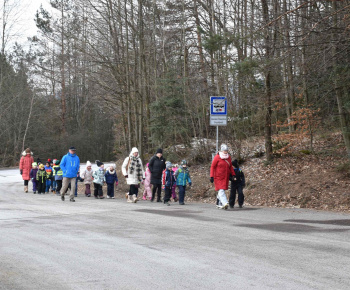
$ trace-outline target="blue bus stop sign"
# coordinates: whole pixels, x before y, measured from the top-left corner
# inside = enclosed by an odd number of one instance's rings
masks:
[[[210,99],[210,115],[227,115],[227,101],[226,97],[222,96],[211,96]]]

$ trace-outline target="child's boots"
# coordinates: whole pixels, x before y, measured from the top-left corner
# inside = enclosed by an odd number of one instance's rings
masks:
[[[134,194],[132,197],[132,202],[135,203],[138,201],[137,196]]]
[[[132,203],[133,201],[131,195],[128,195],[127,200],[128,203]]]

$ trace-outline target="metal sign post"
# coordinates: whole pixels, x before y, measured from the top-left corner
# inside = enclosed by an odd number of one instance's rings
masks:
[[[210,99],[210,126],[216,126],[216,152],[218,152],[219,142],[219,126],[227,126],[227,101],[226,97],[222,96],[211,96]]]

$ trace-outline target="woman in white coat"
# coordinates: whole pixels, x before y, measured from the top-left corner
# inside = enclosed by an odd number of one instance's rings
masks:
[[[125,158],[125,159],[122,166],[122,172],[124,176],[126,179],[128,185],[130,185],[130,189],[128,194],[128,198],[127,202],[132,202],[136,203],[138,199],[137,198],[139,185],[144,178],[145,180],[145,173],[143,167],[143,165],[138,153],[138,149],[134,147],[131,152],[129,156]]]

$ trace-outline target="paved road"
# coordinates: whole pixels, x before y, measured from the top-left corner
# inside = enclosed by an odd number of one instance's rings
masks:
[[[0,171],[0,289],[192,289],[350,289],[350,215],[304,210],[260,208],[253,207],[225,211],[215,209],[213,205],[195,203],[183,206],[175,205],[168,207],[161,204],[141,201],[136,204],[128,204],[123,200],[97,200],[79,196],[76,203],[64,202],[52,194],[41,196],[22,192],[23,187],[17,170],[13,171]]]

